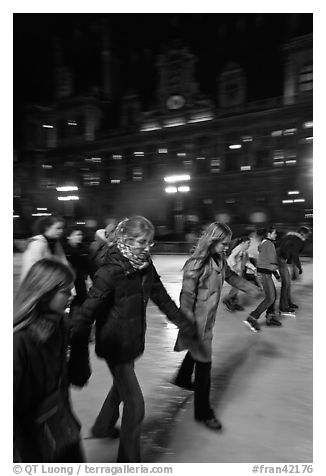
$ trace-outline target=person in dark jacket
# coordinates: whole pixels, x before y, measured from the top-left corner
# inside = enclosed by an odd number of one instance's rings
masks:
[[[67,351],[69,332],[68,324],[64,321],[64,313],[73,288],[74,275],[70,268],[60,262],[49,259],[42,259],[33,264],[16,293],[14,305],[13,352],[13,410],[14,462],[35,463],[75,463],[85,461],[80,442],[80,424],[72,413],[68,390],[68,380]],[[40,434],[35,420],[41,415],[46,420],[50,417],[53,425],[53,419],[57,416],[56,426],[58,439],[51,432],[50,425],[45,428],[45,433]],[[60,392],[66,411],[64,415],[69,416],[69,422],[61,413],[57,414],[56,400],[52,399]],[[46,401],[53,401],[52,405],[47,409]]]
[[[96,231],[95,236],[93,241],[89,247],[89,271],[91,279],[93,279],[94,274],[103,263],[108,249],[112,246],[115,240],[115,232],[117,224],[117,220],[112,218],[110,222],[104,229],[100,229]]]
[[[94,437],[103,437],[112,436],[119,416],[119,404],[123,401],[123,409],[117,462],[141,462],[140,440],[141,426],[144,416],[144,399],[134,369],[134,361],[144,353],[146,324],[145,314],[149,297],[168,318],[178,326],[183,334],[193,337],[196,333],[195,326],[182,313],[171,299],[162,283],[150,257],[150,249],[153,244],[154,227],[145,217],[136,216],[122,220],[116,231],[116,244],[109,249],[104,263],[95,274],[93,284],[74,324],[72,336],[72,348],[85,348],[88,342],[91,324],[96,320],[95,351],[98,357],[105,359],[113,377],[113,384],[91,430]]]
[[[83,303],[87,296],[86,280],[89,274],[88,250],[83,243],[83,230],[77,226],[69,229],[66,236],[68,241],[65,243],[64,250],[68,261],[74,270],[76,277],[74,284],[76,294],[70,305],[71,314],[74,315],[80,305]]]
[[[302,267],[299,256],[303,249],[310,232],[309,228],[303,226],[298,229],[298,232],[290,232],[285,235],[280,242],[277,252],[279,269],[281,277],[281,289],[279,305],[279,309],[280,313],[293,313],[298,306],[292,301],[291,292],[291,278],[288,265],[294,265],[298,268],[299,274],[302,274]]]
[[[276,252],[274,244],[277,234],[276,230],[274,226],[270,226],[269,228],[260,230],[256,233],[262,240],[258,247],[259,254],[257,262],[257,271],[265,296],[262,302],[258,305],[256,309],[251,312],[247,319],[243,321],[245,325],[249,327],[251,331],[255,332],[260,331],[260,325],[258,324],[258,320],[263,312],[266,311],[266,326],[281,326],[282,324],[276,317],[275,312],[276,290],[273,280],[273,274],[278,280],[280,277],[277,270],[278,266]]]

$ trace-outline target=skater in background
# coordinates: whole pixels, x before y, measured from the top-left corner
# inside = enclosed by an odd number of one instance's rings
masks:
[[[57,215],[50,215],[52,216],[43,217],[36,221],[33,228],[35,233],[29,240],[26,248],[23,254],[20,280],[22,281],[30,268],[34,263],[43,258],[49,258],[56,259],[65,264],[68,264],[64,251],[60,242],[60,238],[62,237],[65,223],[63,218]]]
[[[13,409],[14,461],[21,463],[75,463],[84,461],[80,440],[80,424],[72,413],[68,388],[69,380],[67,364],[68,328],[64,318],[64,312],[68,304],[75,277],[69,267],[58,261],[47,259],[40,259],[29,270],[17,292],[14,304],[13,351]]]
[[[246,236],[239,237],[236,242],[236,246],[232,250],[227,259],[227,263],[232,271],[234,271],[237,275],[245,278],[246,270],[249,269],[256,275],[256,267],[251,263],[249,259],[248,250],[250,243],[250,239],[248,235],[244,235]],[[223,299],[223,303],[226,305],[227,309],[231,311],[244,310],[243,306],[240,305],[238,301],[238,288],[233,286],[227,296]]]
[[[84,236],[83,229],[77,226],[73,226],[67,231],[64,249],[67,259],[75,273],[76,278],[74,283],[75,289],[75,295],[70,306],[70,315],[73,316],[77,311],[79,307],[84,301],[87,295],[87,286],[86,281],[89,275],[89,270],[88,251],[86,246],[84,245],[83,240]]]
[[[104,260],[107,250],[114,244],[115,240],[115,232],[118,221],[115,219],[111,219],[110,223],[104,229],[100,229],[96,231],[94,239],[89,248],[89,254],[88,258],[89,262],[89,271],[91,279],[93,279],[94,274],[102,264]]]
[[[288,232],[282,239],[277,250],[279,271],[281,276],[281,289],[279,305],[279,309],[280,313],[294,313],[299,306],[292,301],[291,290],[291,278],[289,270],[289,265],[293,265],[297,268],[300,275],[302,274],[302,267],[299,255],[302,252],[310,232],[309,228],[303,226],[298,229],[298,232]]]
[[[194,394],[194,418],[212,430],[220,430],[222,426],[215,414],[210,402],[210,383],[211,375],[213,330],[215,322],[217,309],[224,281],[253,296],[259,294],[256,287],[232,271],[227,264],[225,256],[225,251],[229,245],[232,233],[227,225],[217,222],[212,222],[199,239],[194,252],[184,265],[184,270],[182,288],[180,296],[180,308],[197,327],[198,341],[193,341],[184,337],[179,332],[175,346],[176,351],[188,350],[174,383],[183,388],[192,389],[191,377],[194,369],[195,373]]]
[[[259,230],[257,234],[261,239],[261,243],[258,247],[259,253],[257,264],[257,271],[265,296],[263,300],[254,311],[252,311],[244,323],[246,325],[254,332],[260,331],[260,325],[258,324],[258,320],[262,313],[266,311],[266,325],[271,326],[282,326],[281,322],[276,317],[275,312],[276,290],[273,280],[273,274],[278,280],[280,277],[277,271],[278,265],[277,257],[274,243],[277,233],[275,227],[272,226],[266,229]]]
[[[104,261],[94,276],[93,284],[74,324],[72,339],[72,349],[88,349],[88,342],[91,324],[96,320],[96,332],[95,351],[98,357],[105,359],[113,378],[113,384],[91,430],[93,436],[99,438],[118,436],[115,425],[119,417],[119,404],[123,402],[120,439],[117,462],[141,462],[140,439],[141,427],[144,416],[144,398],[134,369],[135,359],[141,356],[144,351],[146,324],[146,309],[149,298],[155,303],[164,314],[182,330],[182,334],[190,339],[195,337],[196,333],[195,325],[179,310],[168,294],[159,277],[150,256],[150,250],[153,244],[154,230],[153,224],[141,215],[122,220],[116,230],[116,244],[109,248]]]

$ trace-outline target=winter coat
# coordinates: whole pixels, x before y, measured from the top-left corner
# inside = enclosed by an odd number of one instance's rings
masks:
[[[305,239],[298,233],[294,232],[290,232],[283,237],[277,250],[278,257],[284,260],[289,264],[294,264],[300,270],[302,269],[300,260],[299,255],[303,250],[305,243]]]
[[[221,295],[224,279],[231,285],[245,292],[251,292],[255,289],[253,285],[232,271],[229,267],[224,256],[217,262],[210,256],[199,275],[194,271],[192,262],[186,264],[183,277],[182,289],[180,295],[180,308],[185,313],[189,320],[196,323],[197,332],[198,338],[197,342],[186,339],[179,334],[176,341],[175,350],[178,351],[189,349],[193,358],[202,362],[210,362],[212,359],[212,347],[213,329],[215,322],[217,309]]]
[[[145,342],[146,320],[145,313],[149,297],[168,318],[186,332],[194,333],[194,327],[179,310],[166,291],[152,262],[142,270],[135,270],[130,263],[114,245],[107,254],[105,262],[95,274],[92,287],[89,292],[86,300],[81,307],[78,315],[73,325],[72,340],[72,347],[84,346],[88,339],[91,325],[96,319],[95,350],[97,355],[113,363],[121,363],[128,362],[140,356],[144,351]]]
[[[44,235],[34,235],[29,241],[27,247],[23,253],[21,275],[20,280],[22,281],[33,264],[38,261],[44,258],[56,259],[60,261],[65,264],[68,264],[65,254],[61,245],[59,241],[56,242],[54,246],[54,254],[52,253],[47,240]]]
[[[76,292],[76,297],[74,301],[75,304],[81,304],[86,297],[87,293],[85,280],[86,280],[89,273],[88,251],[84,245],[80,244],[76,246],[72,246],[68,243],[66,243],[64,249],[66,257],[68,261],[73,269],[75,273],[76,277],[74,284]]]
[[[39,319],[25,328],[14,333],[13,338],[13,414],[14,436],[14,460],[24,462],[42,462],[33,431],[32,423],[43,400],[58,388],[60,378],[69,407],[68,380],[66,373],[66,360],[69,329],[67,323],[56,314],[49,314]]]
[[[109,245],[105,235],[105,229],[100,229],[96,231],[94,241],[89,245],[88,261],[89,273],[92,280],[96,272],[103,263],[105,259],[106,254],[109,247]]]
[[[270,274],[276,271],[278,267],[278,263],[277,256],[275,248],[273,241],[268,239],[264,239],[258,247],[259,254],[257,262],[257,271],[261,273]]]

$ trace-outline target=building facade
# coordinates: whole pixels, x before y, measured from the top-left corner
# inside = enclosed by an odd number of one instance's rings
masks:
[[[117,108],[110,92],[110,53],[108,48],[103,50],[105,97],[99,98],[96,94],[80,97],[73,96],[72,72],[61,64],[56,71],[56,102],[48,107],[33,106],[26,113],[24,147],[14,164],[14,214],[18,215],[15,224],[17,230],[21,221],[27,223],[40,213],[58,212],[73,221],[94,225],[112,216],[121,217],[132,214],[141,214],[151,219],[162,233],[183,234],[189,225],[215,220],[224,221],[234,227],[245,224],[255,226],[270,222],[287,225],[312,222],[313,113],[312,108],[312,34],[293,39],[283,47],[283,95],[253,102],[246,101],[246,76],[240,65],[229,61],[216,79],[216,96],[208,97],[201,92],[196,76],[196,57],[185,47],[176,47],[158,56],[156,61],[157,81],[155,104],[144,112],[137,92],[129,91]],[[166,182],[164,178],[179,175],[184,178],[177,182]],[[64,186],[76,187],[75,191],[63,192],[57,189]]]

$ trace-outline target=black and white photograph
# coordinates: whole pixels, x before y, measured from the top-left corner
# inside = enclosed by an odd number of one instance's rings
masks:
[[[16,465],[48,463],[57,468],[74,463],[125,468],[156,468],[157,472],[173,474],[174,463],[246,463],[248,475],[276,472],[313,473],[314,450],[313,425],[313,121],[313,13],[256,12],[236,13],[200,12],[194,12],[103,12],[16,12],[12,13],[13,206],[13,363],[12,462]]]

